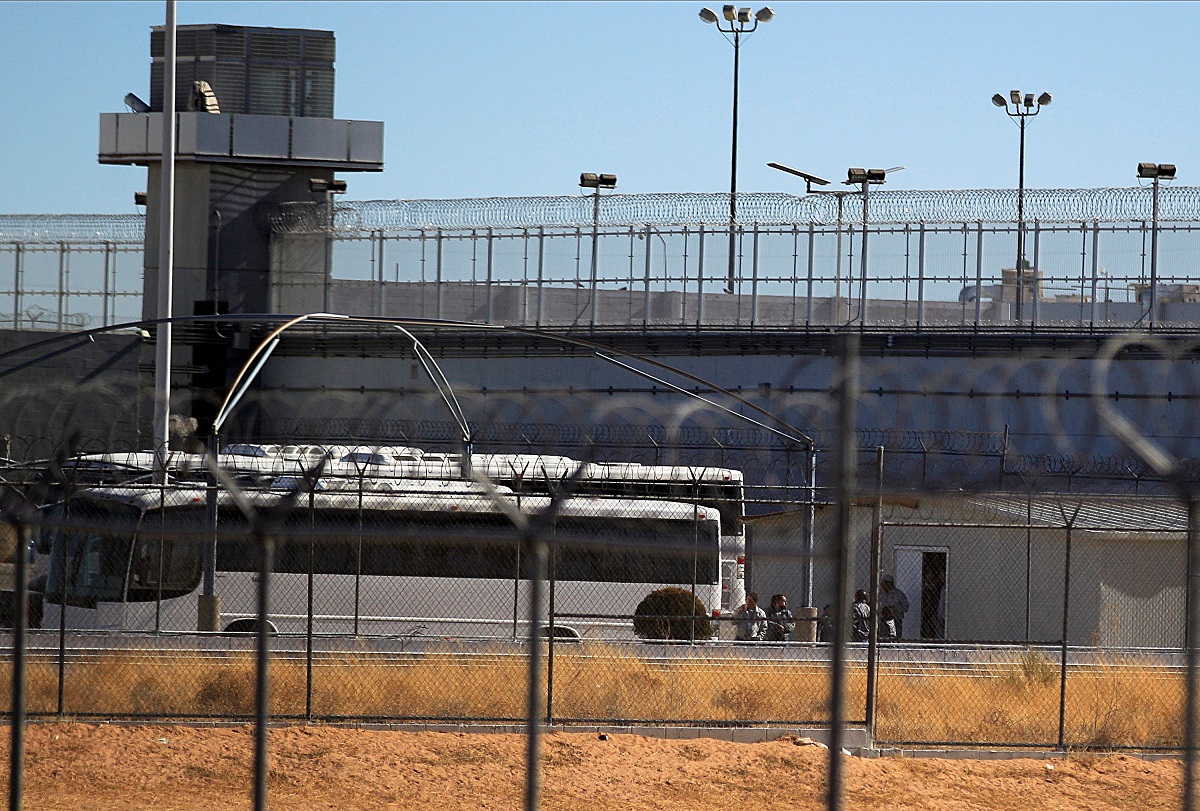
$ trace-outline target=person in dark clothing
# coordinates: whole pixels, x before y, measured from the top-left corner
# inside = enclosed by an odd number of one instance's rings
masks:
[[[824,643],[829,643],[833,641],[833,631],[832,604],[826,604],[823,609],[817,623],[817,628],[816,632],[817,642]]]
[[[780,642],[787,641],[795,628],[795,617],[788,607],[787,598],[784,594],[776,594],[772,596],[770,606],[766,613],[767,625],[765,640],[772,642]]]
[[[851,642],[868,642],[870,631],[871,607],[868,601],[868,593],[861,589],[855,592],[855,597],[851,612]]]

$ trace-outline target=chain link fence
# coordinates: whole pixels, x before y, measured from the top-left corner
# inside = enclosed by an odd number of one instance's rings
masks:
[[[28,718],[253,720],[262,736],[271,720],[526,724],[535,770],[538,736],[549,724],[575,728],[712,727],[788,731],[820,728],[838,753],[853,730],[875,748],[988,747],[1181,753],[1194,769],[1200,525],[1194,461],[1154,424],[1177,395],[1195,390],[1191,343],[1116,337],[1089,357],[1069,356],[1101,375],[1118,344],[1154,349],[1173,392],[1145,392],[1131,405],[1106,394],[1085,400],[1081,417],[1056,435],[1060,455],[1024,454],[1007,432],[973,434],[912,428],[915,411],[898,409],[889,423],[873,403],[854,334],[840,340],[831,386],[793,392],[773,415],[726,390],[578,393],[550,407],[508,392],[501,408],[483,390],[448,401],[425,393],[250,391],[207,453],[194,436],[174,436],[163,479],[151,451],[99,430],[51,444],[26,435],[9,445],[2,474],[3,568],[12,645],[3,661],[14,686],[5,706],[16,737]],[[1020,381],[1038,361],[1015,354],[995,361],[989,371]],[[19,409],[63,433],[36,386]],[[108,378],[110,405],[137,383]],[[830,761],[830,807],[838,807],[840,772]],[[342,414],[309,414],[322,396]],[[1125,448],[1125,455],[1098,453],[1102,439]],[[398,397],[414,416],[396,416]],[[529,378],[545,371],[530,357]]]
[[[512,198],[285,204],[273,221],[269,298],[276,312],[332,311],[369,316],[437,318],[544,328],[802,328],[850,325],[883,328],[1007,328],[1015,325],[1080,330],[1170,327],[1191,329],[1200,321],[1200,291],[1190,271],[1197,251],[1198,187],[1161,187],[1156,215],[1151,189],[1029,190],[1024,193],[1024,256],[1018,258],[1015,190],[874,191],[867,211],[855,191],[821,195],[749,194],[739,196],[740,221],[730,230],[727,194],[614,195],[595,201],[589,197]],[[83,328],[135,321],[142,292],[142,217],[89,215],[0,215],[0,321],[16,329]],[[216,257],[209,257],[209,273],[219,275]]]

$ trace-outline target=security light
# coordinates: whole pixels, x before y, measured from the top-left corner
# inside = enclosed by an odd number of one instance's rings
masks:
[[[143,191],[134,191],[134,202],[135,206],[146,206],[148,197],[147,192]]]
[[[737,22],[744,24],[751,22],[751,8],[739,8],[737,16]]]
[[[1032,108],[1035,102],[1033,93],[1028,93],[1024,95],[1024,106],[1027,108]]]
[[[597,189],[604,188],[611,189],[616,187],[617,183],[617,178],[615,174],[581,173],[580,178],[579,185],[584,188],[592,188]]]
[[[846,184],[860,184],[868,181],[867,170],[862,168],[849,168],[847,174]]]
[[[314,193],[331,193],[336,194],[345,193],[347,189],[346,181],[342,180],[327,180],[319,178],[310,178],[309,183],[310,191]]]
[[[1176,172],[1175,165],[1169,164],[1139,163],[1137,167],[1138,178],[1167,180],[1174,179]]]
[[[731,22],[735,21],[737,11],[735,5],[723,5],[723,16],[725,20]]]
[[[992,101],[995,106],[1000,107],[1006,107],[1006,102],[1004,98],[1001,94],[997,93],[992,97]]]
[[[716,23],[719,18],[711,9],[705,7],[700,10],[699,15],[702,20],[706,23]]]
[[[762,23],[769,22],[775,16],[775,12],[769,6],[765,6],[756,12],[755,17],[757,21]]]
[[[1010,99],[1012,103],[1019,106],[1021,104],[1021,100],[1022,96],[1021,91],[1017,90],[1010,90]]]
[[[1052,101],[1052,96],[1049,92],[1044,92],[1038,96],[1037,101],[1038,105],[1043,106],[1049,105]]]

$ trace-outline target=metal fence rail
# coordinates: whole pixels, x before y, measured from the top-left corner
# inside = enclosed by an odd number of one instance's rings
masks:
[[[618,327],[638,329],[867,327],[920,329],[1036,327],[1082,329],[1194,328],[1200,321],[1200,289],[1192,269],[1200,249],[1200,187],[1174,186],[1160,189],[1157,217],[1149,188],[1025,191],[1025,268],[1015,269],[1016,194],[1013,190],[876,191],[865,222],[853,192],[831,195],[747,194],[739,199],[740,219],[732,235],[726,220],[727,194],[614,195],[604,198],[570,197],[351,202],[287,204],[274,222],[275,302],[329,302],[340,312],[365,315],[447,318],[542,327]],[[74,328],[132,320],[143,288],[138,254],[145,218],[121,215],[0,215],[0,315],[15,328]],[[329,274],[289,273],[311,264],[313,236],[331,241]],[[726,260],[730,238],[736,243],[732,279]]]

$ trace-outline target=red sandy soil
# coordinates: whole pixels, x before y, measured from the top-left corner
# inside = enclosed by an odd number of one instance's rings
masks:
[[[673,740],[614,734],[603,740],[596,733],[552,732],[543,738],[542,809],[721,811],[823,809],[829,750],[790,735],[764,743],[732,743],[711,739]],[[437,809],[523,809],[526,741],[522,735],[369,730],[300,725],[270,730],[269,809]],[[252,806],[253,729],[64,723],[30,725],[26,739],[24,807],[28,809],[244,809]],[[952,809],[1171,809],[1181,807],[1182,765],[1178,760],[1149,761],[1126,755],[1076,755],[1059,759],[972,760],[846,757],[844,809]],[[6,729],[2,747],[6,763],[9,738]]]

